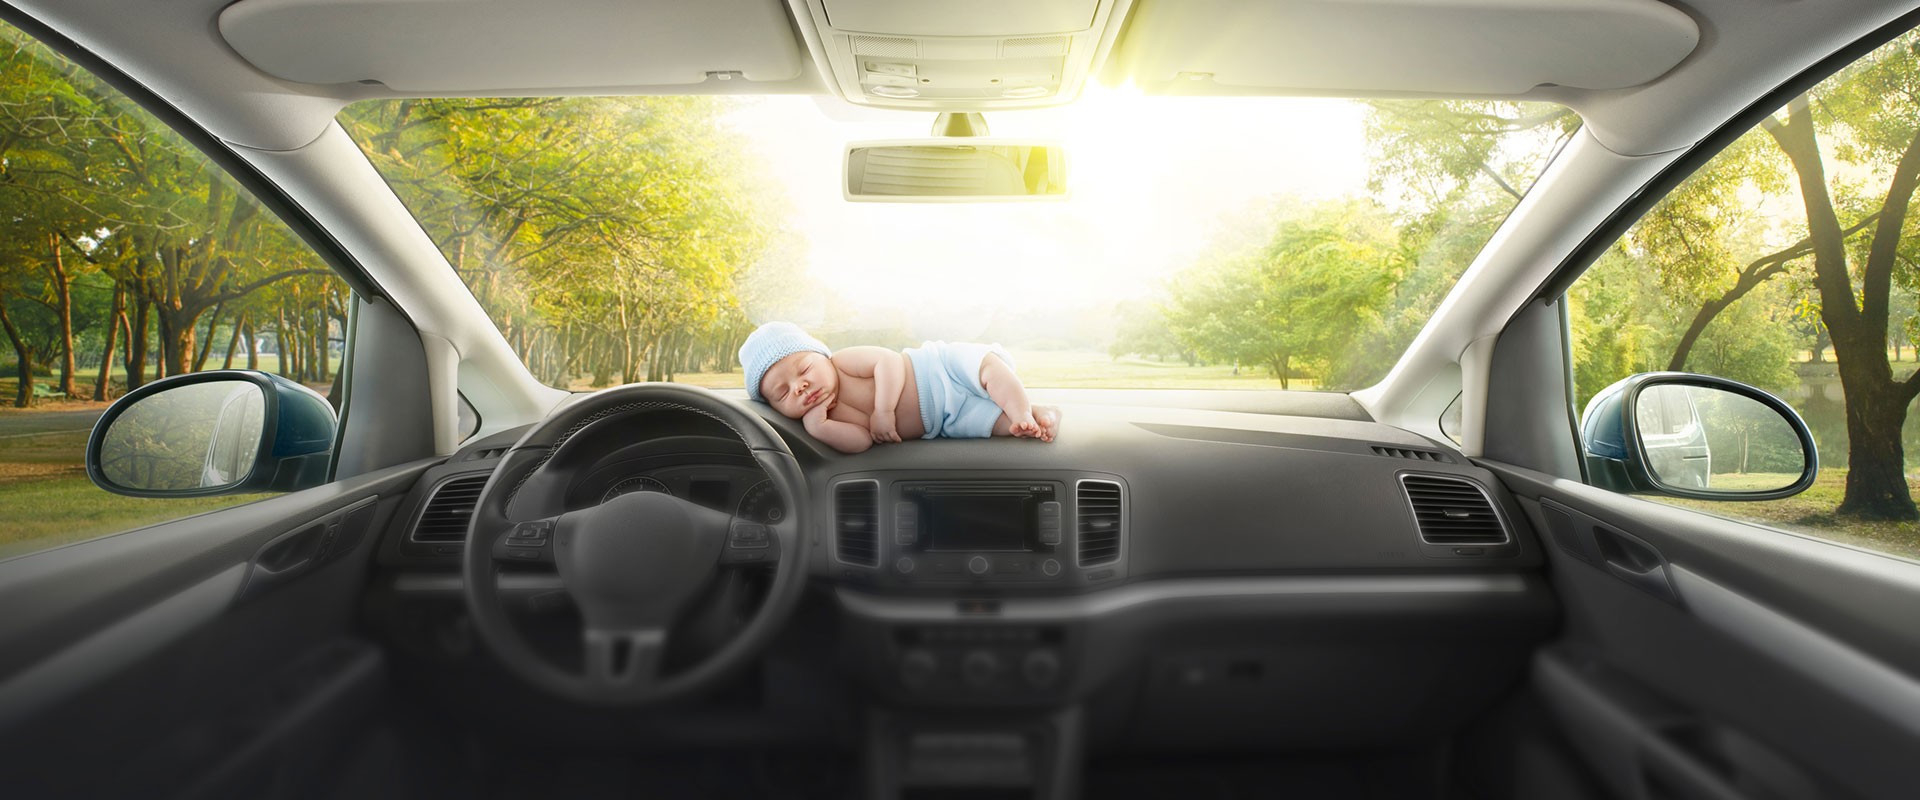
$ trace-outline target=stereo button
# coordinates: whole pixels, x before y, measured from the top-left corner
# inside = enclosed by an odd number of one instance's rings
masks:
[[[1061,565],[1056,559],[1046,559],[1041,566],[1041,570],[1045,576],[1050,578],[1058,576],[1061,571]]]
[[[1061,504],[1054,501],[1048,501],[1040,504],[1038,511],[1038,539],[1040,544],[1052,546],[1061,544]]]
[[[987,574],[991,569],[991,565],[987,558],[983,556],[974,556],[968,561],[967,566],[968,570],[973,574],[977,576],[982,576]]]

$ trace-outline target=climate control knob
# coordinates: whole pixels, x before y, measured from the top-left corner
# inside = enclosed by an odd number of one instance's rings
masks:
[[[973,575],[980,576],[986,575],[991,570],[991,565],[988,559],[983,556],[974,556],[967,562],[967,568]]]
[[[1062,669],[1061,660],[1053,650],[1040,649],[1032,651],[1025,656],[1022,663],[1022,675],[1031,686],[1038,688],[1050,687],[1059,679]]]
[[[899,670],[899,678],[905,687],[916,690],[924,688],[930,684],[938,671],[938,661],[932,653],[923,649],[913,649],[905,652],[900,659]]]
[[[963,658],[961,665],[962,678],[971,686],[982,687],[989,685],[995,679],[1001,668],[1000,660],[994,653],[984,650],[975,650],[967,653]]]

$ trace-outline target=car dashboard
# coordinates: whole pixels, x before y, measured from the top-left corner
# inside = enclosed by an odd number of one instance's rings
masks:
[[[1349,412],[1316,415],[1067,403],[1061,436],[1054,444],[1015,439],[910,441],[843,456],[811,440],[797,423],[758,407],[795,453],[813,495],[798,504],[779,498],[731,431],[703,417],[662,413],[634,428],[596,432],[568,490],[568,507],[585,507],[625,492],[662,491],[760,524],[803,513],[804,553],[812,588],[788,635],[736,691],[709,698],[707,711],[753,721],[762,730],[833,731],[848,744],[883,730],[993,717],[1036,721],[1043,736],[1064,736],[1063,713],[1094,750],[1180,751],[1393,746],[1455,729],[1524,676],[1527,654],[1553,632],[1559,611],[1543,575],[1541,549],[1521,509],[1492,476],[1449,447]],[[424,475],[381,543],[374,604],[415,626],[457,629],[464,515],[517,430],[472,442]],[[462,648],[414,647],[415,664],[449,704],[473,707],[475,696],[527,695],[468,642]],[[534,567],[501,575],[501,587],[521,604],[517,619],[529,630],[575,626],[556,575]],[[620,713],[544,708],[539,697],[522,697],[510,725],[531,726],[547,714]],[[394,629],[395,644],[447,638]],[[800,685],[813,704],[782,701]]]

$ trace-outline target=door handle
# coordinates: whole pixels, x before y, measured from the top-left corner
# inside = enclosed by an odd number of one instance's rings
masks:
[[[1666,602],[1678,605],[1678,598],[1672,587],[1666,572],[1666,562],[1657,549],[1636,537],[1596,525],[1592,532],[1606,568],[1612,575]]]

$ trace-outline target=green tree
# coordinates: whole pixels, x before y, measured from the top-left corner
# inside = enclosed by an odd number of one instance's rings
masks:
[[[1168,305],[1168,325],[1181,342],[1211,360],[1263,366],[1287,387],[1304,370],[1326,380],[1342,372],[1356,345],[1381,326],[1380,315],[1403,271],[1392,219],[1368,200],[1326,202],[1278,223],[1270,240],[1259,246],[1211,253],[1175,280]]]

